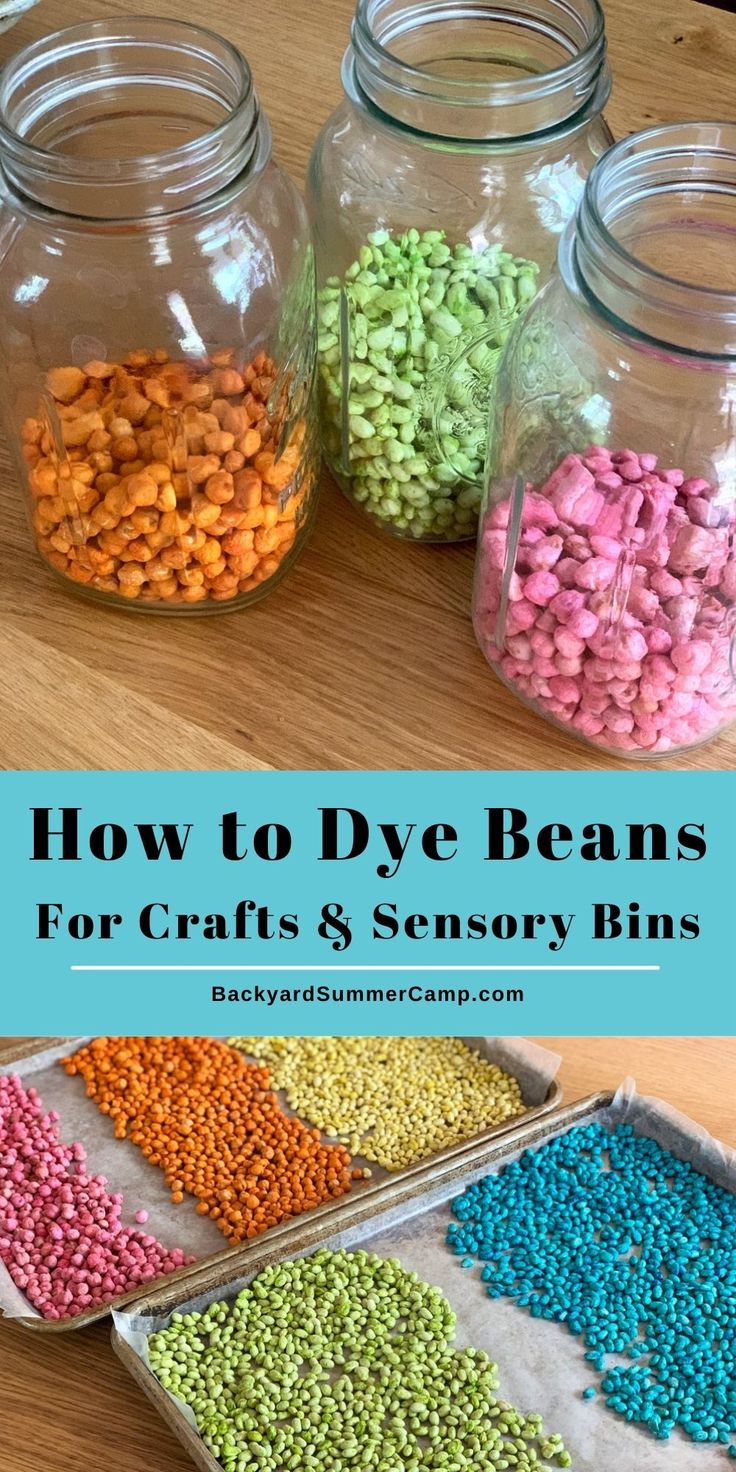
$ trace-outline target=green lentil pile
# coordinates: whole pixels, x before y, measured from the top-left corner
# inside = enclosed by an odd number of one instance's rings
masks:
[[[232,1037],[230,1043],[269,1068],[274,1086],[284,1091],[291,1108],[331,1139],[340,1139],[354,1155],[358,1154],[390,1171],[403,1168],[465,1140],[484,1129],[520,1114],[526,1108],[518,1080],[455,1037]]]
[[[173,1314],[170,1326],[148,1339],[150,1365],[163,1386],[193,1410],[204,1443],[228,1472],[427,1472],[483,1472],[503,1468],[526,1472],[549,1465],[571,1467],[571,1459],[559,1436],[545,1434],[539,1414],[524,1415],[495,1398],[498,1371],[485,1352],[453,1348],[455,1318],[443,1295],[396,1262],[365,1253],[321,1251],[313,1257],[265,1268],[233,1303],[216,1302],[203,1313]]]
[[[516,257],[495,243],[475,253],[467,243],[447,244],[443,231],[411,229],[397,238],[384,229],[372,234],[343,278],[331,277],[319,293],[319,343],[325,449],[333,467],[352,498],[395,534],[440,541],[459,540],[474,536],[481,495],[492,385],[500,353],[511,326],[536,293],[537,263]]]

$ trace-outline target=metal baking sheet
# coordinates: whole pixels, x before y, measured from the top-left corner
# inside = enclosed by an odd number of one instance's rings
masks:
[[[138,1148],[128,1139],[115,1139],[111,1124],[86,1093],[81,1078],[68,1076],[57,1060],[85,1045],[89,1038],[47,1040],[47,1045],[24,1056],[0,1054],[0,1071],[16,1073],[38,1090],[45,1108],[58,1110],[64,1141],[80,1140],[87,1150],[90,1170],[107,1175],[111,1188],[124,1194],[123,1219],[131,1224],[136,1210],[143,1206],[150,1215],[145,1229],[168,1247],[181,1247],[198,1262],[171,1274],[168,1281],[179,1283],[197,1268],[209,1267],[245,1248],[229,1248],[214,1222],[196,1213],[193,1197],[174,1205],[160,1169],[148,1163]],[[534,1120],[559,1104],[562,1096],[556,1077],[560,1062],[559,1056],[524,1038],[467,1038],[462,1040],[517,1077],[528,1109],[517,1120]],[[425,1171],[442,1172],[466,1146],[466,1141],[403,1171],[389,1172],[357,1155],[355,1166],[370,1165],[372,1179],[354,1183],[350,1193],[271,1229],[263,1236],[271,1238],[293,1233],[306,1218],[326,1221],[346,1210],[356,1198],[377,1200],[388,1185],[422,1176]],[[4,1264],[0,1263],[0,1311],[40,1331],[60,1333],[80,1328],[140,1296],[140,1286],[109,1304],[90,1309],[70,1319],[44,1320],[14,1284]],[[487,1130],[474,1138],[482,1142],[500,1137],[514,1120]],[[287,1113],[293,1113],[280,1092],[279,1101]],[[256,1237],[247,1249],[261,1241]]]
[[[583,1402],[581,1391],[597,1378],[584,1357],[584,1345],[558,1324],[533,1318],[506,1299],[489,1299],[480,1280],[480,1267],[465,1271],[444,1244],[452,1200],[468,1185],[517,1158],[523,1151],[593,1120],[609,1126],[626,1121],[736,1194],[736,1154],[662,1102],[637,1095],[630,1081],[615,1094],[602,1094],[557,1111],[544,1120],[516,1128],[494,1147],[468,1153],[442,1181],[426,1185],[417,1193],[406,1192],[367,1220],[364,1212],[341,1231],[322,1235],[309,1229],[287,1250],[267,1250],[239,1266],[234,1279],[207,1282],[206,1273],[199,1276],[185,1302],[177,1302],[170,1285],[136,1304],[127,1315],[114,1314],[113,1346],[203,1472],[222,1472],[200,1439],[192,1413],[159,1385],[148,1365],[146,1335],[168,1323],[171,1312],[200,1309],[218,1298],[232,1299],[268,1261],[307,1254],[319,1247],[363,1248],[398,1260],[444,1291],[457,1317],[457,1344],[485,1349],[500,1366],[500,1396],[522,1410],[542,1413],[547,1430],[561,1433],[572,1456],[573,1472],[665,1472],[708,1472],[724,1465],[724,1446],[694,1443],[678,1432],[663,1443],[608,1410],[603,1395]]]

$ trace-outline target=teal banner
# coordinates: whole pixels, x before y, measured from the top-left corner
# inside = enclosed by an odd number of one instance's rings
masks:
[[[736,780],[731,773],[492,773],[5,773],[1,779],[5,965],[0,1020],[5,1035],[120,1032],[181,1033],[733,1033],[736,1016],[735,910]]]

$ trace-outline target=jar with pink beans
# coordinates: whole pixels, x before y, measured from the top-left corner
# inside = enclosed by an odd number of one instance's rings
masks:
[[[626,138],[593,167],[577,215],[561,241],[557,271],[511,335],[499,367],[478,544],[473,616],[480,648],[500,678],[538,712],[597,747],[628,758],[657,758],[708,740],[736,717],[736,126],[704,122],[665,126]]]

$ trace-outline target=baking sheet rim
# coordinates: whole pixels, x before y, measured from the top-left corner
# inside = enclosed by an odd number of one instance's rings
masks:
[[[270,1243],[299,1233],[307,1222],[320,1224],[336,1215],[342,1216],[359,1202],[374,1202],[378,1211],[386,1192],[396,1185],[411,1182],[430,1173],[442,1178],[451,1171],[457,1157],[469,1148],[494,1143],[511,1129],[523,1123],[532,1124],[560,1107],[564,1095],[556,1074],[551,1080],[544,1100],[510,1120],[503,1122],[404,1170],[393,1173],[388,1179],[370,1183],[353,1195],[352,1191],[268,1229],[266,1233],[250,1240],[249,1246],[223,1247],[220,1251],[158,1279],[160,1286],[182,1283],[244,1251],[253,1251],[267,1239]],[[59,1335],[80,1330],[111,1315],[113,1311],[131,1306],[143,1296],[139,1285],[107,1303],[85,1310],[72,1318],[55,1320],[35,1315],[13,1317],[12,1322],[35,1332]],[[39,1055],[58,1046],[81,1047],[87,1038],[63,1037],[33,1038],[36,1045],[30,1053],[18,1053],[14,1047],[0,1049],[0,1071],[19,1070]]]
[[[603,1090],[548,1113],[544,1119],[536,1120],[507,1131],[503,1140],[489,1145],[482,1151],[466,1150],[464,1157],[433,1184],[443,1185],[454,1179],[460,1182],[473,1168],[483,1170],[505,1156],[514,1154],[570,1128],[619,1102],[626,1107],[633,1097],[648,1105],[661,1105],[663,1123],[668,1122],[692,1137],[694,1154],[697,1148],[699,1135],[707,1134],[695,1123],[662,1101],[636,1095],[632,1080],[626,1080],[618,1090]],[[197,1430],[187,1419],[186,1410],[159,1383],[151,1370],[114,1324],[111,1334],[111,1341],[114,1352],[157,1410],[201,1472],[222,1472],[221,1466],[207,1449]],[[139,1300],[142,1313],[155,1312],[158,1300],[169,1297],[166,1283],[161,1290]],[[305,1226],[296,1252],[317,1250],[321,1241]],[[370,1233],[371,1213],[362,1214],[356,1209],[351,1222],[344,1223],[345,1229],[363,1226]],[[708,1135],[709,1140],[720,1151],[731,1168],[736,1164],[736,1153]],[[261,1263],[253,1266],[254,1274],[273,1260],[264,1241],[258,1255]],[[408,1204],[420,1194],[409,1191],[398,1194],[394,1205]],[[202,1280],[199,1291],[206,1291],[207,1285]],[[178,1305],[173,1304],[166,1311],[175,1312]],[[243,1263],[245,1272],[250,1272],[250,1265]],[[211,1285],[226,1289],[227,1283]]]

